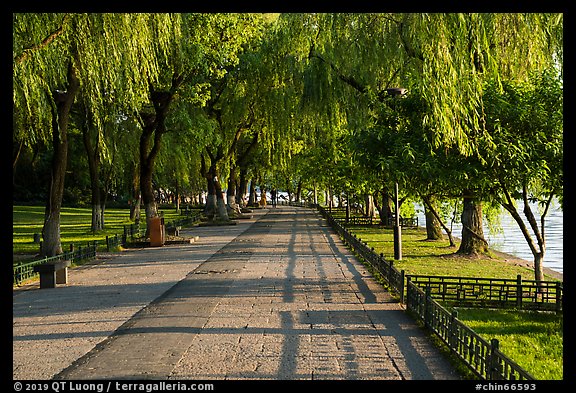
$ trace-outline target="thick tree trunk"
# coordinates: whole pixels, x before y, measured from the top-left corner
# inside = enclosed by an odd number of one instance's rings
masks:
[[[368,217],[372,218],[376,217],[376,211],[374,201],[372,194],[366,194],[364,195],[365,209],[365,216]]]
[[[152,183],[152,167],[148,165],[141,165],[141,172],[140,176],[141,182],[141,190],[142,200],[144,205],[147,229],[146,230],[146,237],[149,237],[149,225],[151,219],[158,216],[158,211]]]
[[[216,214],[217,205],[216,196],[216,190],[212,176],[206,176],[207,184],[207,192],[208,190],[207,196],[205,210],[204,212],[210,221],[214,221],[213,220]]]
[[[217,176],[214,176],[214,185],[216,193],[217,216],[216,220],[222,222],[227,222],[231,220],[228,215],[226,202],[224,199],[223,191],[219,180]]]
[[[427,240],[438,240],[442,239],[442,225],[441,221],[437,218],[436,200],[431,196],[426,196],[428,197],[423,197],[424,203],[426,226],[427,236]]]
[[[147,229],[146,230],[146,237],[149,237],[149,227],[150,219],[156,217],[158,213],[152,181],[153,167],[155,156],[152,152],[148,153],[150,141],[153,131],[154,124],[149,124],[144,127],[140,140],[140,184],[142,201],[144,205]]]
[[[229,217],[233,217],[237,215],[241,215],[240,207],[236,202],[236,167],[232,165],[230,171],[228,182],[227,197],[227,213]]]
[[[300,179],[297,184],[296,194],[295,199],[296,202],[300,202],[302,198],[301,196],[302,186],[303,184],[301,179]]]
[[[247,204],[245,198],[248,186],[247,169],[242,167],[241,166],[240,170],[239,189],[236,196],[236,201],[239,205],[241,208],[246,207]]]
[[[484,238],[482,222],[482,205],[470,191],[465,191],[465,195],[463,203],[463,211],[461,216],[462,230],[462,237],[460,246],[457,252],[461,254],[473,255],[485,253],[488,251],[488,243]]]
[[[222,188],[216,172],[216,163],[214,160],[207,171],[203,173],[207,180],[208,194],[205,213],[210,221],[225,222],[230,221],[227,211],[226,201],[224,199]]]
[[[393,216],[393,209],[392,207],[394,200],[385,187],[379,192],[382,198],[382,204],[379,203],[379,199],[377,193],[373,198],[375,206],[379,213],[381,223],[384,225],[388,225],[391,224],[391,220]]]
[[[51,177],[42,235],[43,239],[41,253],[42,256],[53,256],[62,253],[60,234],[60,215],[62,203],[67,162],[67,154],[68,148],[67,131],[69,119],[69,113],[80,85],[73,66],[70,62],[68,70],[68,88],[66,92],[61,92],[57,91],[53,93],[53,98],[55,102],[56,113],[53,113],[52,130],[52,141],[53,153],[51,171]]]

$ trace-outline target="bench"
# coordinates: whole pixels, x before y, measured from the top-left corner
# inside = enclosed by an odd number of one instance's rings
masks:
[[[67,272],[67,268],[71,265],[71,261],[67,260],[62,260],[64,261],[59,261],[46,263],[34,266],[34,271],[40,274],[40,288],[55,288],[57,284],[67,284],[68,280]]]

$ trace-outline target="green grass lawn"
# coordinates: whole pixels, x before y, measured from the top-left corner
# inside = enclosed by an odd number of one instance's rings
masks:
[[[489,255],[471,257],[455,254],[457,247],[449,247],[449,240],[430,241],[426,240],[426,232],[424,228],[402,228],[402,261],[393,261],[398,270],[404,270],[406,274],[467,276],[476,277],[516,279],[519,273],[523,279],[534,280],[534,274],[531,269],[504,262],[502,257],[498,257],[495,253]],[[371,246],[378,253],[382,253],[387,260],[393,260],[394,253],[393,232],[390,228],[352,226],[348,229]]]
[[[513,360],[530,373],[537,379],[544,380],[558,380],[563,379],[563,315],[548,312],[484,309],[458,309],[458,318],[476,332],[489,341],[493,338],[499,339],[501,352]]]
[[[514,310],[479,309],[458,309],[458,318],[488,341],[495,337],[499,340],[501,351],[538,379],[563,379],[563,315],[547,312],[534,312]],[[474,257],[459,256],[454,254],[457,248],[450,248],[448,240],[426,241],[426,232],[424,228],[402,228],[402,250],[403,260],[393,262],[398,270],[405,270],[406,274],[507,278],[515,279],[519,273],[523,279],[534,279],[533,270],[503,262],[501,257],[494,255]],[[349,226],[349,230],[364,241],[378,253],[382,253],[387,260],[393,260],[394,250],[392,228]]]
[[[95,240],[100,243],[99,250],[104,250],[106,236],[123,235],[123,226],[133,224],[129,217],[129,209],[110,208],[105,210],[105,229],[94,234],[91,230],[91,208],[79,208],[63,207],[61,214],[61,238],[63,250],[67,251],[71,243],[78,245],[84,245]],[[39,252],[39,245],[33,242],[34,233],[41,233],[43,225],[44,213],[44,206],[13,206],[13,254],[34,254]],[[175,208],[161,210],[167,223],[180,217],[177,213]],[[142,208],[141,213],[141,223],[144,223],[145,216]]]

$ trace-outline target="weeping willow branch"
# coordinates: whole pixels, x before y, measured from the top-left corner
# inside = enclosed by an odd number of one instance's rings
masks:
[[[58,37],[62,34],[64,30],[64,26],[70,15],[66,14],[62,22],[62,25],[52,32],[45,37],[38,45],[27,48],[19,55],[14,59],[15,64],[19,64],[31,56],[35,52],[47,46]]]
[[[329,66],[335,72],[339,79],[346,83],[358,91],[363,94],[367,92],[367,88],[352,76],[348,76],[343,74],[340,70],[334,63],[330,62],[323,57],[315,50],[312,45],[309,55],[309,59],[316,58],[320,60]]]

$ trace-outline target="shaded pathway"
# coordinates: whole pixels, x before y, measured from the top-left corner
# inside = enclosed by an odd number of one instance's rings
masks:
[[[58,374],[55,378],[70,379],[108,378],[203,379],[456,379],[457,375],[440,353],[430,343],[425,334],[349,252],[315,211],[304,209],[284,207],[273,209],[193,269],[182,279],[125,322],[113,333]],[[233,227],[222,227],[223,232]]]

